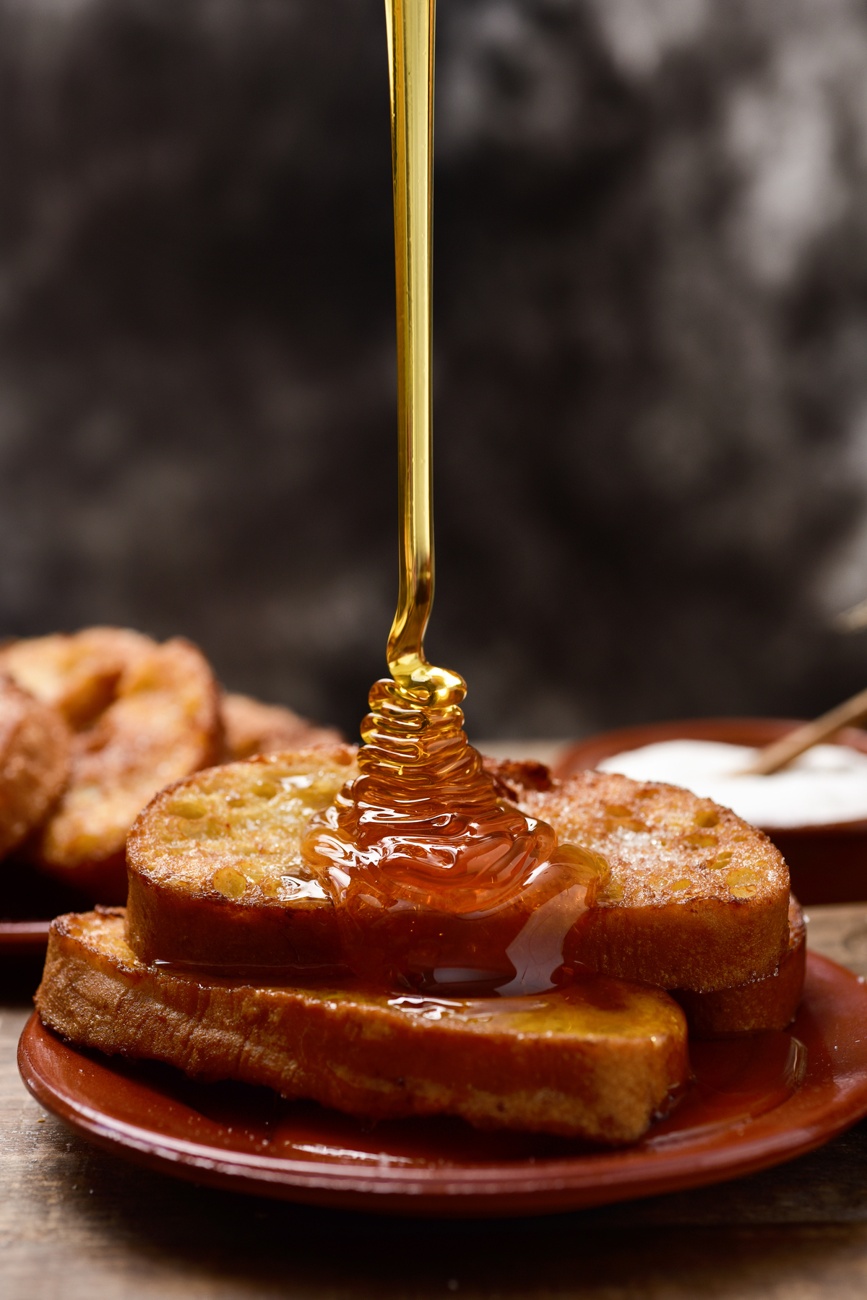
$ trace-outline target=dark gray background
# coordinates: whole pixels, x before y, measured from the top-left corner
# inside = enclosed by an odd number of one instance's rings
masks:
[[[645,718],[725,712],[812,714],[866,683],[867,633],[840,636],[832,616],[867,592],[867,6],[854,0],[441,0],[439,11],[435,281],[438,592],[428,651],[469,678],[468,721],[474,734],[568,736]],[[229,686],[257,691],[353,732],[371,679],[380,674],[396,590],[394,339],[386,50],[381,0],[0,0],[0,633],[14,635],[112,621],[199,640]]]

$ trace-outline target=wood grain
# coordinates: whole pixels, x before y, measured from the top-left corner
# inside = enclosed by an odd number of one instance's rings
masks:
[[[0,1290],[5,1300],[118,1300],[284,1297],[300,1300],[415,1300],[455,1296],[468,1300],[563,1300],[578,1296],[610,1300],[678,1300],[693,1295],[801,1300],[832,1294],[845,1300],[867,1294],[867,1123],[858,1126],[823,1149],[777,1169],[716,1187],[547,1219],[480,1223],[395,1220],[315,1210],[192,1187],[102,1154],[71,1135],[27,1096],[16,1074],[15,1047],[38,971],[0,969],[0,1152],[3,1158],[0,1209]],[[812,908],[808,936],[813,947],[867,976],[867,904]]]

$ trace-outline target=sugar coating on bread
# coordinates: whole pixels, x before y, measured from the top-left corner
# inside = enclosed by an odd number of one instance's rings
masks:
[[[655,983],[668,988],[719,989],[772,975],[785,954],[788,938],[789,875],[784,859],[768,837],[726,809],[677,787],[591,771],[540,785],[536,775],[523,785],[520,764],[510,764],[505,775],[517,802],[527,812],[552,824],[560,841],[579,843],[599,854],[610,864],[607,878],[600,883],[593,906],[580,918],[575,935],[574,957],[608,973]]]
[[[611,871],[596,895],[599,905],[637,908],[664,905],[676,899],[685,903],[708,900],[745,902],[776,895],[784,887],[788,898],[788,873],[781,855],[769,839],[729,810],[678,787],[652,782],[637,782],[618,775],[588,771],[551,784],[546,790],[520,789],[518,797],[521,806],[553,824],[561,840],[590,844],[608,860]]]
[[[563,991],[521,999],[468,999],[362,994],[336,988],[298,990],[196,979],[141,963],[126,942],[122,909],[61,917],[53,925],[37,1007],[44,1023],[75,1044],[125,1056],[166,1061],[201,1079],[229,1079],[273,1087],[287,1097],[310,1098],[346,1112],[372,1118],[443,1114],[459,1115],[477,1127],[522,1129],[617,1144],[636,1140],[684,1082],[688,1070],[685,1021],[680,1008],[662,992],[596,976]]]
[[[212,768],[162,791],[134,824],[127,845],[130,868],[181,891],[215,895],[234,900],[244,898],[291,903],[299,897],[298,883],[314,878],[301,856],[301,842],[311,817],[331,804],[342,786],[356,772],[354,749],[340,745],[326,749],[265,756]]]
[[[60,714],[21,689],[8,677],[0,675],[0,856],[10,852],[39,827],[60,795],[68,778],[71,759],[71,735]]]

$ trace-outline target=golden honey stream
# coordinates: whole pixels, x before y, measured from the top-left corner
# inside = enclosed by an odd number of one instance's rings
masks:
[[[360,775],[343,789],[334,806],[315,820],[304,845],[305,857],[326,879],[340,915],[349,965],[365,981],[395,987],[521,993],[551,988],[561,970],[563,943],[599,873],[599,858],[571,845],[558,846],[552,827],[526,816],[500,795],[478,752],[467,743],[460,705],[467,690],[462,676],[427,662],[423,643],[434,596],[431,343],[433,101],[435,0],[386,0],[390,75],[396,281],[400,548],[398,603],[386,650],[390,678],[374,683],[369,696],[370,711],[361,724]]]

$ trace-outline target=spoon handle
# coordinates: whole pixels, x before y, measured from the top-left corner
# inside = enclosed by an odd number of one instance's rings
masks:
[[[753,761],[740,771],[742,775],[769,775],[780,770],[806,750],[836,734],[842,727],[854,724],[867,718],[867,689],[864,689],[818,718],[802,725],[760,750]]]

